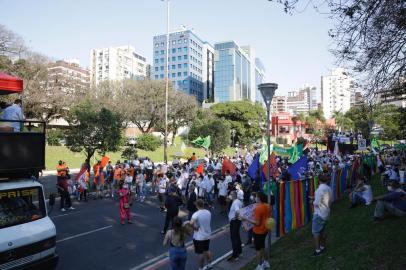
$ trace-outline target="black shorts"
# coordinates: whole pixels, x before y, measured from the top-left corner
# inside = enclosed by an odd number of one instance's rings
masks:
[[[219,204],[222,205],[226,205],[226,197],[224,196],[219,196],[218,199]]]
[[[255,250],[258,251],[265,248],[265,241],[267,234],[268,233],[263,234],[259,234],[253,233],[254,243]]]
[[[164,201],[164,199],[165,193],[158,193],[158,198],[160,203],[163,203]]]
[[[209,251],[210,240],[197,240],[193,239],[194,247],[196,255],[197,254],[202,254],[204,252]]]

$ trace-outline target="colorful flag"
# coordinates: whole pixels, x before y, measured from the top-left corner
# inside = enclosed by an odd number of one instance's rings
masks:
[[[253,161],[249,167],[248,170],[248,174],[253,180],[257,178],[257,172],[259,171],[260,165],[259,161],[260,157],[259,153],[258,155],[257,153],[254,157]]]
[[[306,155],[303,155],[299,160],[288,168],[288,172],[290,173],[292,180],[299,180],[301,179],[303,174],[307,171],[307,167],[308,159]]]
[[[222,168],[222,175],[225,175],[225,172],[228,171],[229,171],[231,175],[234,175],[236,173],[236,169],[237,169],[235,165],[227,158],[226,157],[223,159]]]
[[[274,152],[272,152],[272,154],[270,157],[269,161],[268,161],[263,165],[262,169],[265,176],[268,181],[268,162],[270,162],[270,176],[274,178],[274,179],[279,176],[279,172],[276,160],[276,156]]]

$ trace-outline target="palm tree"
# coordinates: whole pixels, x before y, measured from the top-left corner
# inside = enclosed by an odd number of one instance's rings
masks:
[[[335,111],[333,114],[333,118],[335,119],[336,124],[341,132],[342,131],[343,131],[352,129],[354,124],[352,120],[344,115],[343,113],[339,111]]]

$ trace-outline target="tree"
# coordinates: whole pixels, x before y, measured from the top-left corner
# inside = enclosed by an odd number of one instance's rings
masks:
[[[348,131],[353,128],[353,121],[349,118],[345,116],[342,112],[337,111],[333,113],[333,117],[335,120],[337,128],[338,127],[339,127],[341,131]]]
[[[401,137],[403,131],[400,129],[402,118],[402,114],[398,107],[391,105],[376,105],[373,112],[375,123],[381,127],[384,131],[378,135],[381,139],[392,140]]]
[[[175,137],[177,133],[179,128],[183,126],[187,126],[195,119],[198,107],[195,97],[179,91],[175,91],[171,90],[169,93],[168,112],[168,133],[171,132],[173,136],[172,137],[172,144],[174,143]],[[163,133],[165,130],[165,122],[163,117],[156,125],[156,129]]]
[[[12,31],[8,29],[4,25],[0,24],[0,56],[5,56],[20,57],[22,53],[23,53],[28,50],[27,49],[24,41],[22,37]]]
[[[234,102],[219,103],[214,105],[209,109],[215,116],[226,121],[229,125],[231,129],[236,130],[236,134],[235,137],[237,141],[244,145],[248,145],[254,142],[262,137],[262,129],[265,119],[265,111],[262,106],[258,103],[253,104],[249,101],[238,101]]]
[[[67,120],[69,122],[70,126],[66,133],[67,145],[70,150],[76,152],[84,151],[87,159],[90,159],[96,151],[103,156],[108,151],[112,151],[114,152],[119,150],[120,143],[122,136],[122,120],[120,115],[109,110],[103,107],[99,109],[89,100],[83,102],[72,108],[68,115]]]
[[[327,0],[316,6],[314,8],[330,15],[330,18],[336,22],[334,29],[330,30],[329,34],[334,40],[336,47],[333,52],[340,64],[347,64],[363,81],[363,87],[370,96],[372,96],[382,91],[387,91],[391,92],[396,96],[406,93],[406,16],[406,2],[403,0],[381,0],[377,1],[365,0],[349,0],[345,1],[331,0]],[[283,3],[285,12],[293,14],[299,2],[306,3],[306,7],[313,1],[285,0],[273,0],[274,2]],[[324,11],[325,7],[329,9]]]
[[[137,148],[148,151],[155,151],[161,144],[161,140],[151,134],[141,134],[137,139]]]
[[[227,121],[213,117],[209,117],[200,119],[193,122],[192,126],[189,133],[189,138],[194,139],[200,136],[202,137],[206,137],[210,135],[211,139],[211,144],[209,148],[213,153],[220,153],[231,144],[231,136],[230,127]]]
[[[137,154],[137,149],[133,147],[126,147],[123,151],[121,157],[127,160],[133,160],[137,159],[138,155]]]

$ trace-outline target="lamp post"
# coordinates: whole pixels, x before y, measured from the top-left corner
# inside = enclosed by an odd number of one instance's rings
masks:
[[[235,145],[234,138],[235,138],[236,130],[232,129],[231,131],[232,135],[232,147],[236,146]]]
[[[167,6],[167,28],[166,49],[166,55],[165,53],[166,61],[166,74],[165,95],[165,123],[164,144],[164,163],[167,164],[167,150],[168,130],[168,98],[169,78],[169,59],[168,61],[169,55],[169,51],[170,23],[170,1],[166,0]]]
[[[269,134],[270,126],[270,108],[273,97],[278,86],[276,83],[265,83],[258,86],[259,90],[260,91],[267,109],[267,119],[266,123],[267,127],[266,129],[267,137],[267,152],[268,156],[267,165],[268,172],[267,170],[268,186],[268,203],[271,204],[271,182],[270,169],[271,171],[269,158],[271,153],[270,152],[270,132]],[[272,234],[272,233],[268,233],[268,251],[270,255],[271,246]]]
[[[129,142],[129,143],[132,147],[133,152],[132,153],[131,158],[135,159],[134,153],[135,143],[136,145],[136,140],[135,139],[131,139]]]

